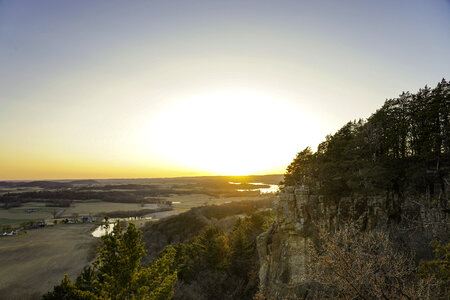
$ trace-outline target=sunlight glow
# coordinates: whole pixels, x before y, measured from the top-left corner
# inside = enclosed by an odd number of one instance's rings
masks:
[[[171,103],[157,118],[150,122],[147,137],[148,147],[157,152],[169,162],[201,171],[224,175],[234,175],[257,174],[282,171],[286,164],[292,157],[298,149],[298,143],[301,138],[310,142],[317,134],[315,130],[316,122],[304,113],[282,101],[275,96],[244,90],[229,90],[220,92],[201,95]],[[304,129],[298,136],[292,137],[292,128]],[[279,146],[279,139],[283,140],[284,147]]]

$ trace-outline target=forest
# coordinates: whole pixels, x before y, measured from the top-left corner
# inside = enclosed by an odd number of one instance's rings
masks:
[[[271,211],[257,209],[271,205],[267,200],[242,202],[228,205],[195,208],[185,213],[145,227],[141,232],[130,222],[124,232],[120,223],[115,224],[113,232],[102,237],[96,260],[84,269],[74,282],[67,276],[51,291],[44,295],[42,299],[209,299],[252,299],[258,288],[258,276],[259,264],[256,246],[256,237],[267,229],[272,221]],[[236,213],[246,213],[246,217],[234,219],[233,224],[219,227],[207,221],[233,217]]]
[[[426,194],[428,199],[435,197],[441,199],[445,193],[444,188],[450,165],[450,83],[444,79],[434,88],[424,87],[416,93],[404,92],[397,98],[386,100],[383,106],[374,113],[366,120],[351,121],[346,124],[333,135],[328,135],[325,141],[320,144],[315,153],[308,147],[300,152],[288,167],[284,179],[283,185],[306,185],[313,192],[334,199],[353,194],[371,195],[383,192],[399,194]]]

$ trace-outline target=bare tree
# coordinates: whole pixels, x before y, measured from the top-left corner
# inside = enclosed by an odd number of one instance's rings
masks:
[[[51,213],[53,217],[53,219],[56,219],[57,214],[58,216],[58,211],[55,207],[54,209],[52,209]]]
[[[387,233],[379,231],[361,232],[353,224],[345,228],[335,232],[331,232],[320,226],[317,244],[309,242],[309,252],[311,256],[307,276],[314,281],[320,283],[324,289],[320,292],[327,291],[330,298],[351,299],[430,299],[432,290],[436,285],[435,278],[417,278],[416,273],[417,269],[413,261],[412,256],[402,252],[395,248]]]
[[[75,222],[79,221],[78,220],[79,214],[74,212],[73,214],[72,212],[72,220]]]

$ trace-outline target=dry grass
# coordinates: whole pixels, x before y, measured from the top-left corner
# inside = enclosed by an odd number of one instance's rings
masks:
[[[0,242],[0,299],[32,299],[46,292],[60,282],[65,272],[73,279],[81,272],[82,268],[92,260],[92,249],[96,244],[96,238],[92,237],[90,233],[93,228],[93,224],[77,224],[75,225],[63,225],[28,231],[27,234],[12,237],[2,238]]]
[[[97,201],[73,201],[71,207],[46,207],[44,202],[29,202],[20,207],[12,208],[8,210],[0,208],[0,230],[2,225],[9,224],[17,228],[21,223],[28,221],[35,221],[47,219],[48,220],[53,218],[52,213],[54,209],[59,210],[63,210],[63,213],[57,219],[72,217],[75,214],[81,216],[95,215],[102,212],[123,211],[139,210],[148,208],[135,203],[116,203]],[[36,209],[38,210],[31,213],[27,212],[28,209]]]
[[[86,215],[92,214],[92,215],[103,212],[120,211],[129,211],[134,210],[145,209],[140,204],[132,203],[116,203],[99,201],[91,202],[74,201],[71,207],[65,208],[63,215],[69,217],[73,214]]]
[[[28,202],[23,205],[24,206],[11,208],[7,210],[7,209],[0,208],[0,218],[7,219],[43,219],[51,217],[51,212],[52,208],[48,207],[45,207],[45,203],[32,202]],[[37,211],[30,213],[27,212],[28,209],[37,209]]]
[[[0,208],[0,232],[2,226],[6,224],[10,224],[14,227],[18,227],[22,223],[28,221],[34,221],[46,219],[52,217],[51,212],[52,208],[45,207],[45,203],[29,202],[20,207],[11,208],[8,210]],[[37,211],[29,213],[26,209],[37,209]]]

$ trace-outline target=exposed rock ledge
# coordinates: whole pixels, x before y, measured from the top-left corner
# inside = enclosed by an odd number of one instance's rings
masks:
[[[318,221],[327,222],[330,228],[337,228],[351,220],[357,224],[363,230],[370,230],[376,228],[382,228],[397,231],[396,235],[409,247],[415,250],[416,254],[423,257],[429,255],[428,242],[434,238],[439,238],[448,233],[448,200],[429,203],[420,199],[406,201],[397,196],[345,197],[336,202],[326,201],[323,196],[311,195],[305,187],[286,187],[279,193],[279,200],[274,202],[273,207],[274,221],[269,230],[258,237],[258,249],[260,257],[260,268],[259,275],[263,294],[268,299],[287,299],[293,296],[301,298],[305,297],[308,289],[308,281],[305,275],[307,256],[307,241],[314,233],[313,223]],[[400,230],[400,228],[412,228],[414,234],[407,234],[407,230]]]

